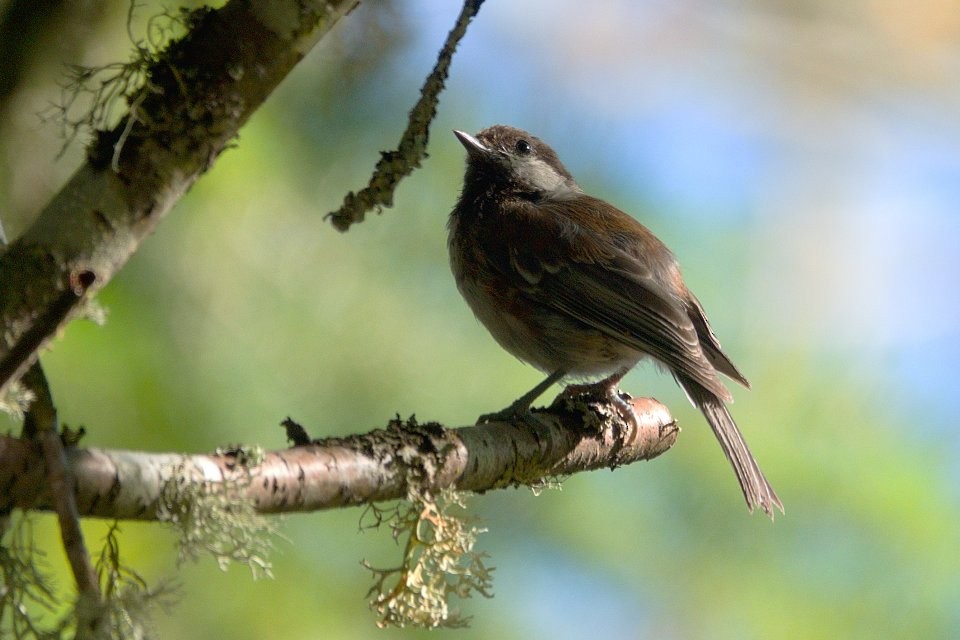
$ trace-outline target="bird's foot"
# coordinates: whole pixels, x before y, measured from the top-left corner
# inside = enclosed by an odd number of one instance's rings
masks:
[[[635,411],[631,402],[633,398],[630,394],[614,388],[609,395],[609,399],[623,420],[630,428],[630,432],[625,434],[624,441],[632,441],[639,436],[641,427],[640,420]]]
[[[619,390],[616,385],[621,380],[619,376],[614,379],[606,379],[595,383],[568,385],[560,397],[591,401],[605,402],[611,405],[623,422],[630,428],[626,434],[619,434],[624,442],[631,441],[639,435],[641,427],[639,418],[636,414],[631,403],[632,397],[629,393]]]

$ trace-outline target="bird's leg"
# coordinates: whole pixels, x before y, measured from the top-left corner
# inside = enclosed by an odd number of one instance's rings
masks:
[[[630,369],[624,368],[605,378],[599,381],[585,384],[576,384],[568,385],[565,389],[565,393],[571,396],[580,395],[596,395],[607,399],[617,394],[616,389],[619,383]]]
[[[526,419],[529,415],[530,405],[551,386],[566,375],[566,370],[561,369],[552,373],[540,383],[503,410],[493,413],[481,415],[478,419],[477,424],[502,421],[507,422]]]

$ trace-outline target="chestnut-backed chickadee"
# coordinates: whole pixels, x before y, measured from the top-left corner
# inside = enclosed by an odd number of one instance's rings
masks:
[[[498,125],[481,131],[475,137],[461,131],[454,132],[469,154],[462,193],[449,219],[449,246],[451,266],[458,288],[479,320],[508,352],[549,374],[547,379],[503,411],[480,420],[523,418],[532,402],[552,384],[566,378],[603,379],[587,387],[609,398],[633,422],[637,419],[615,389],[621,378],[646,355],[666,367],[706,418],[735,471],[750,511],[758,507],[772,517],[775,506],[783,511],[782,503],[764,476],[725,405],[733,398],[717,374],[722,373],[749,388],[749,383],[722,351],[699,302],[684,284],[676,259],[665,245],[635,219],[606,202],[585,194],[548,145],[520,129]]]

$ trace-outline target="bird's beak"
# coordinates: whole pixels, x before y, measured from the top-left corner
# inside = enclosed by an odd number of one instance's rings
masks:
[[[465,132],[457,130],[452,131],[467,151],[470,157],[480,157],[488,155],[490,150],[486,147],[475,137]]]

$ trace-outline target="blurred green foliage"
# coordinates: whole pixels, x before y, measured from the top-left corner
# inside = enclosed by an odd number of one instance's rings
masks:
[[[99,297],[110,313],[105,327],[75,321],[42,359],[64,422],[88,427],[87,446],[204,452],[234,441],[284,447],[280,420],[290,414],[316,436],[364,431],[382,425],[396,413],[458,425],[508,403],[540,377],[498,349],[459,298],[447,268],[445,221],[460,186],[463,150],[447,132],[454,127],[477,129],[503,118],[472,91],[485,47],[503,43],[490,35],[506,12],[485,7],[454,65],[425,165],[400,186],[394,207],[339,235],[322,219],[348,191],[363,185],[378,156],[399,138],[406,112],[457,9],[443,6],[450,19],[421,20],[438,6],[367,2],[316,49],[244,129],[236,148],[224,154]],[[637,214],[675,248],[722,341],[754,383],[753,392],[738,391],[734,413],[788,509],[774,524],[745,512],[735,482],[711,435],[669,380],[650,367],[628,376],[624,388],[665,400],[684,428],[676,449],[653,463],[570,478],[558,492],[503,491],[477,498],[470,505],[490,530],[476,545],[493,556],[495,598],[458,602],[473,619],[471,629],[431,633],[459,638],[594,637],[709,638],[943,638],[960,636],[960,520],[951,455],[932,437],[916,437],[909,401],[887,397],[898,386],[870,361],[801,337],[777,341],[758,327],[775,320],[777,301],[758,296],[767,289],[720,284],[753,282],[769,269],[755,246],[771,222],[749,218],[691,221],[654,203],[639,187],[608,181],[602,139],[581,139],[599,125],[587,124],[574,141],[597,147],[578,160],[572,142],[551,140],[588,188]],[[181,587],[178,605],[157,620],[157,638],[387,638],[399,633],[378,631],[364,598],[371,579],[360,560],[379,566],[395,564],[401,553],[387,532],[359,531],[359,509],[284,517],[272,561],[275,579],[254,581],[243,566],[221,572],[211,558],[176,569],[176,534],[157,525],[122,523],[121,549],[126,562],[151,581],[174,576]],[[55,164],[56,132],[30,115],[55,96],[60,60],[51,48],[38,60],[0,125],[0,213],[14,238],[79,160],[77,149]],[[102,20],[80,51],[89,63],[125,58],[124,2],[99,3]],[[70,591],[53,519],[43,515],[36,526],[63,594]],[[84,522],[89,545],[96,548],[107,523]],[[553,130],[565,109],[563,97],[544,118]]]

